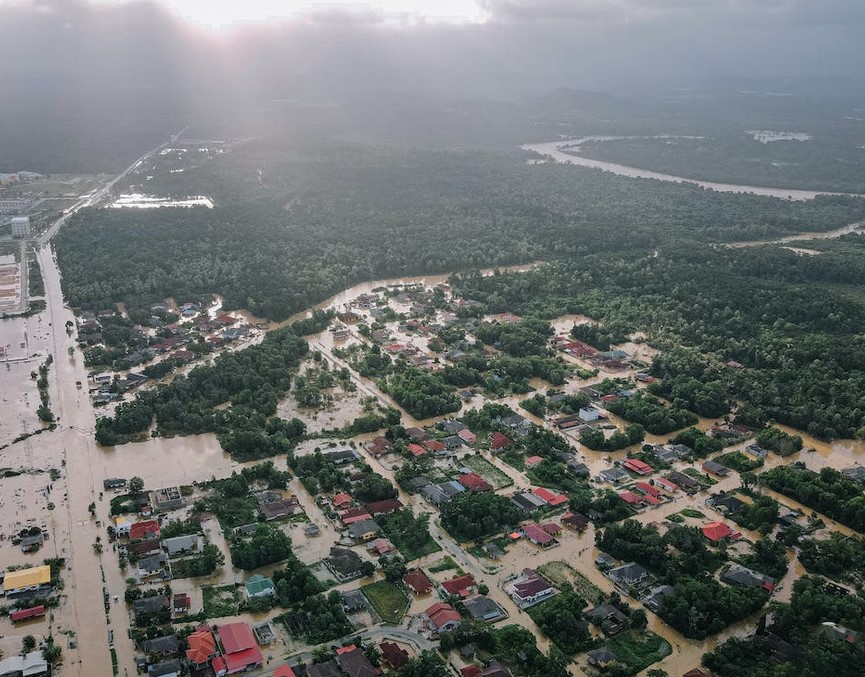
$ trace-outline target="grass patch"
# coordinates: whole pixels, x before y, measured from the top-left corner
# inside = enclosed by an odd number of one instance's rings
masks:
[[[449,570],[454,570],[461,571],[460,567],[456,563],[449,555],[441,559],[439,562],[432,566],[428,567],[429,572],[437,573]]]
[[[498,454],[498,457],[507,464],[521,472],[525,472],[525,456],[519,452],[511,449],[510,449]]]
[[[578,595],[595,604],[600,603],[604,597],[604,592],[582,574],[563,561],[554,561],[540,565],[537,569],[542,575],[558,586],[564,583],[569,583]]]
[[[701,511],[691,508],[686,508],[681,510],[679,514],[685,517],[689,517],[693,518],[704,519],[705,517],[704,513],[700,512]]]
[[[428,525],[429,516],[425,515],[415,518],[410,509],[406,508],[385,516],[381,516],[377,520],[386,535],[398,549],[406,561],[409,562],[433,553],[439,551],[440,547],[430,535]]]
[[[751,458],[740,451],[734,451],[725,454],[715,459],[717,461],[735,470],[740,473],[753,471],[763,466],[765,462],[761,459],[755,459]]]
[[[667,515],[666,520],[668,521],[679,524],[685,521],[684,517],[678,514],[672,514],[668,516]]]
[[[372,606],[385,623],[398,624],[409,607],[409,599],[402,590],[393,583],[383,580],[361,587],[361,590],[370,602]]]
[[[470,468],[475,472],[480,475],[497,490],[515,484],[509,476],[480,455],[472,455],[461,459],[461,463]]]
[[[705,487],[710,486],[717,484],[717,481],[711,478],[707,475],[700,472],[694,468],[688,468],[684,469],[684,473],[688,475],[696,480]]]
[[[203,610],[206,617],[210,618],[235,615],[238,613],[238,604],[236,592],[234,586],[229,585],[218,587],[205,587],[202,589],[203,597]]]
[[[671,653],[671,646],[667,641],[652,632],[646,631],[642,632],[626,632],[607,641],[607,647],[615,653],[621,662],[628,666],[628,674],[634,674],[659,661]]]

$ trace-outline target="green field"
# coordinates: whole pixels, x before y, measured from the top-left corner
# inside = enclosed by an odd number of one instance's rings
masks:
[[[203,609],[206,617],[211,618],[235,615],[238,611],[238,606],[236,592],[234,586],[229,585],[218,587],[207,587],[203,588]]]
[[[563,561],[554,561],[538,566],[537,571],[557,585],[569,583],[577,594],[595,604],[600,604],[604,597],[604,592],[582,574]]]
[[[626,664],[629,669],[628,674],[635,674],[663,658],[671,653],[671,646],[667,641],[652,632],[646,631],[642,632],[626,632],[611,639],[607,643],[607,647],[614,652],[621,662]]]
[[[496,467],[480,455],[473,455],[462,458],[459,462],[468,467],[476,473],[481,476],[496,490],[509,486],[514,484],[513,480],[505,473]]]
[[[409,607],[409,599],[395,584],[383,580],[361,587],[361,590],[370,602],[374,609],[385,623],[398,624]]]

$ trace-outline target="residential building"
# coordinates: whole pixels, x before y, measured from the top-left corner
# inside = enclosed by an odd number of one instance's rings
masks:
[[[555,594],[555,590],[551,583],[532,569],[524,569],[521,575],[511,584],[506,586],[506,590],[517,604],[520,607],[525,608],[537,603]]]
[[[336,661],[347,677],[375,677],[376,673],[376,669],[370,662],[361,648],[351,645],[351,647],[346,647],[337,651]]]
[[[273,596],[275,593],[275,587],[272,579],[263,576],[259,574],[255,574],[247,580],[244,586],[244,591],[247,599]]]
[[[501,607],[493,600],[483,595],[474,595],[462,600],[466,610],[473,620],[479,621],[494,622],[506,618],[507,616]]]
[[[369,514],[375,517],[383,515],[387,515],[405,506],[397,499],[385,499],[387,500],[378,501],[366,504],[366,509]]]
[[[599,480],[612,484],[617,484],[625,480],[629,480],[631,477],[627,471],[620,467],[614,467],[601,471],[599,474]]]
[[[150,500],[154,510],[158,512],[162,512],[179,509],[185,505],[185,501],[178,486],[164,488],[150,492]]]
[[[416,596],[422,596],[428,594],[432,591],[434,584],[424,572],[419,570],[410,571],[403,576],[402,581],[412,592]]]
[[[366,519],[353,523],[348,528],[348,534],[350,538],[357,542],[363,542],[371,540],[381,532],[379,525],[373,519]]]
[[[567,512],[561,519],[562,523],[566,526],[576,531],[581,532],[589,525],[589,519],[585,516],[579,513]]]
[[[129,540],[134,541],[156,538],[159,538],[161,531],[158,521],[154,520],[147,520],[132,524],[129,529]]]
[[[177,635],[173,634],[165,636],[144,640],[142,644],[142,649],[144,653],[155,656],[159,658],[170,658],[175,656],[179,653],[180,645]]]
[[[187,639],[189,647],[186,652],[186,658],[192,667],[198,668],[204,668],[217,653],[215,640],[213,634],[208,626],[204,626],[190,634]]]
[[[382,641],[379,646],[382,661],[391,669],[398,670],[402,668],[409,660],[409,653],[394,642]]]
[[[536,524],[529,524],[522,527],[522,531],[528,540],[534,544],[546,549],[558,544],[556,540],[553,536]]]
[[[249,625],[243,622],[236,622],[220,626],[215,630],[224,653],[220,657],[214,658],[211,664],[217,677],[221,674],[234,674],[262,664],[263,660],[262,654],[256,643],[253,633]]]
[[[710,542],[717,543],[727,539],[734,539],[736,536],[730,527],[726,524],[722,522],[712,522],[701,527],[703,534]]]
[[[527,513],[531,513],[535,511],[546,507],[547,503],[542,498],[531,492],[520,492],[515,494],[511,497],[511,501],[519,508]]]
[[[11,218],[12,238],[27,238],[31,237],[31,227],[29,217],[25,216],[20,216]]]
[[[169,557],[173,557],[179,555],[191,553],[197,551],[199,547],[199,543],[200,539],[198,535],[194,534],[190,535],[185,535],[162,540],[162,546]]]
[[[622,586],[631,586],[638,585],[648,579],[650,575],[648,571],[640,565],[633,562],[630,562],[611,569],[607,572],[607,576],[616,584]]]
[[[475,580],[471,574],[466,574],[441,583],[441,586],[449,596],[456,596],[464,598],[475,592],[477,584]]]
[[[341,581],[353,580],[361,575],[361,568],[363,561],[358,554],[348,548],[332,547],[329,556],[324,559],[324,563],[333,574]]]
[[[641,476],[648,475],[654,472],[653,468],[645,462],[638,459],[628,459],[623,462],[623,467]]]
[[[722,464],[710,459],[704,462],[702,466],[703,471],[718,477],[725,477],[730,474],[731,470]]]
[[[50,666],[44,658],[41,650],[35,650],[22,655],[13,655],[0,660],[0,677],[42,677],[50,674]]]
[[[722,578],[726,582],[744,586],[763,589],[771,592],[775,586],[775,580],[763,574],[734,562],[729,565]]]
[[[439,602],[426,609],[424,613],[428,619],[428,624],[431,630],[437,633],[455,630],[460,624],[462,619],[459,613],[450,605],[445,603]]]
[[[567,504],[569,499],[566,495],[557,493],[543,487],[536,487],[531,490],[532,493],[547,503],[550,507],[558,507]]]
[[[476,473],[470,472],[460,476],[458,482],[472,492],[479,492],[492,491],[493,487],[482,477]]]

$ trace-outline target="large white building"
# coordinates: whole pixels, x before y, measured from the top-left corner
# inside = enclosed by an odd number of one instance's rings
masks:
[[[12,236],[15,238],[29,238],[31,234],[30,222],[29,217],[24,216],[22,217],[15,217],[11,220],[12,230]]]

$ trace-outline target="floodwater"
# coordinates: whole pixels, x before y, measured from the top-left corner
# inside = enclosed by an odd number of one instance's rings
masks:
[[[114,202],[109,205],[109,208],[129,208],[148,209],[164,207],[188,207],[203,206],[207,208],[213,208],[213,203],[210,198],[203,196],[196,196],[183,199],[176,199],[151,196],[139,193],[134,193],[130,194],[121,194]]]
[[[764,144],[782,141],[808,141],[812,138],[809,134],[804,133],[764,130],[747,130],[747,133],[751,135],[754,140]]]
[[[795,200],[805,200],[812,199],[819,195],[850,195],[845,193],[764,187],[703,181],[610,162],[591,159],[579,155],[581,144],[586,142],[614,140],[633,137],[588,136],[574,139],[525,144],[521,148],[550,158],[555,162],[599,169],[623,176],[634,178],[647,178],[676,183],[691,183],[707,189],[729,193],[744,193]]]
[[[845,235],[856,233],[861,233],[865,221],[860,221],[835,229],[822,232],[813,232],[801,233],[771,240],[745,241],[730,243],[724,246],[731,248],[741,248],[777,244],[781,245],[798,242],[814,240],[836,239]],[[813,251],[817,250],[803,250],[803,252]],[[789,249],[797,251],[794,247]]]

